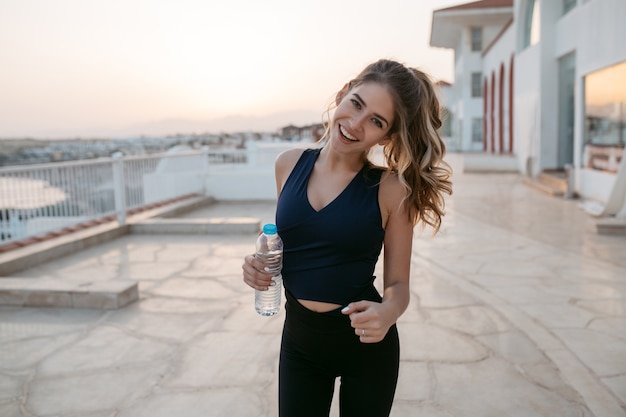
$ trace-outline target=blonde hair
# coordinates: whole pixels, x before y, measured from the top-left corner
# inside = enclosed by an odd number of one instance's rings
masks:
[[[427,74],[415,68],[409,68],[395,61],[383,59],[370,64],[355,78],[348,83],[349,89],[365,83],[375,82],[387,87],[393,99],[395,112],[393,123],[388,134],[393,139],[382,148],[388,170],[396,173],[406,192],[404,200],[410,220],[414,225],[421,221],[431,226],[435,234],[440,228],[445,206],[444,193],[452,194],[451,168],[443,159],[445,152],[445,144],[437,131],[441,126],[440,113],[441,109],[431,80]],[[329,125],[322,140],[328,137]]]

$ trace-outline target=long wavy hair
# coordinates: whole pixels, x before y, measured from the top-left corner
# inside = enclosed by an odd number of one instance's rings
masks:
[[[365,83],[374,82],[386,86],[392,97],[394,104],[395,115],[389,134],[393,139],[382,147],[387,169],[396,173],[406,192],[404,200],[410,220],[414,225],[421,221],[433,227],[433,233],[437,233],[441,225],[445,206],[444,193],[452,194],[451,167],[442,159],[445,155],[445,145],[438,132],[441,125],[440,113],[441,109],[430,77],[425,73],[392,60],[383,59],[370,64],[355,78],[348,83],[348,90]],[[321,141],[327,140],[330,129],[329,122]]]

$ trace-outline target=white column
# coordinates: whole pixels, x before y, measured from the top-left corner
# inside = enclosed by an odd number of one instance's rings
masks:
[[[121,225],[125,224],[126,216],[126,207],[125,188],[124,177],[123,154],[120,152],[116,152],[112,155],[113,161],[113,183],[115,204],[115,208],[118,222]]]

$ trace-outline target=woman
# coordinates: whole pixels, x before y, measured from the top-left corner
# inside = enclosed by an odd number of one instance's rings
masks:
[[[445,146],[437,132],[440,126],[439,105],[431,82],[425,73],[391,60],[380,60],[367,67],[337,93],[335,109],[319,149],[291,149],[278,156],[275,167],[278,196],[276,223],[285,248],[282,272],[286,298],[286,317],[282,338],[279,371],[279,408],[281,417],[328,416],[337,376],[341,378],[339,403],[342,416],[389,416],[397,382],[399,360],[399,344],[396,322],[409,303],[409,277],[413,230],[418,221],[430,225],[436,233],[440,226],[444,205],[443,193],[451,193],[450,171],[443,161]],[[243,266],[244,283],[258,290],[266,290],[272,283],[261,262],[249,254]],[[383,296],[374,288],[373,271],[384,245]],[[377,167],[367,157],[375,146],[383,146],[386,167]]]

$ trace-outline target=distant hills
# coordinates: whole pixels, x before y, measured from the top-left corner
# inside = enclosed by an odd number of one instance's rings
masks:
[[[151,135],[161,135],[181,133],[210,133],[256,131],[257,132],[274,132],[279,129],[288,125],[307,125],[321,122],[322,118],[322,112],[318,112],[303,110],[297,110],[297,111],[285,112],[264,116],[252,116],[234,115],[221,118],[205,120],[181,119],[169,119],[134,125],[122,130],[127,130],[129,133]]]
[[[308,125],[322,122],[322,111],[295,110],[262,116],[233,115],[219,118],[200,120],[196,119],[174,118],[142,123],[116,128],[109,127],[99,128],[75,128],[59,129],[35,132],[26,132],[22,135],[11,135],[13,139],[26,138],[43,139],[98,138],[102,139],[147,136],[162,136],[180,134],[223,133],[246,132],[275,132],[281,128],[290,125]],[[3,136],[0,132],[0,139],[8,139],[8,136]]]

